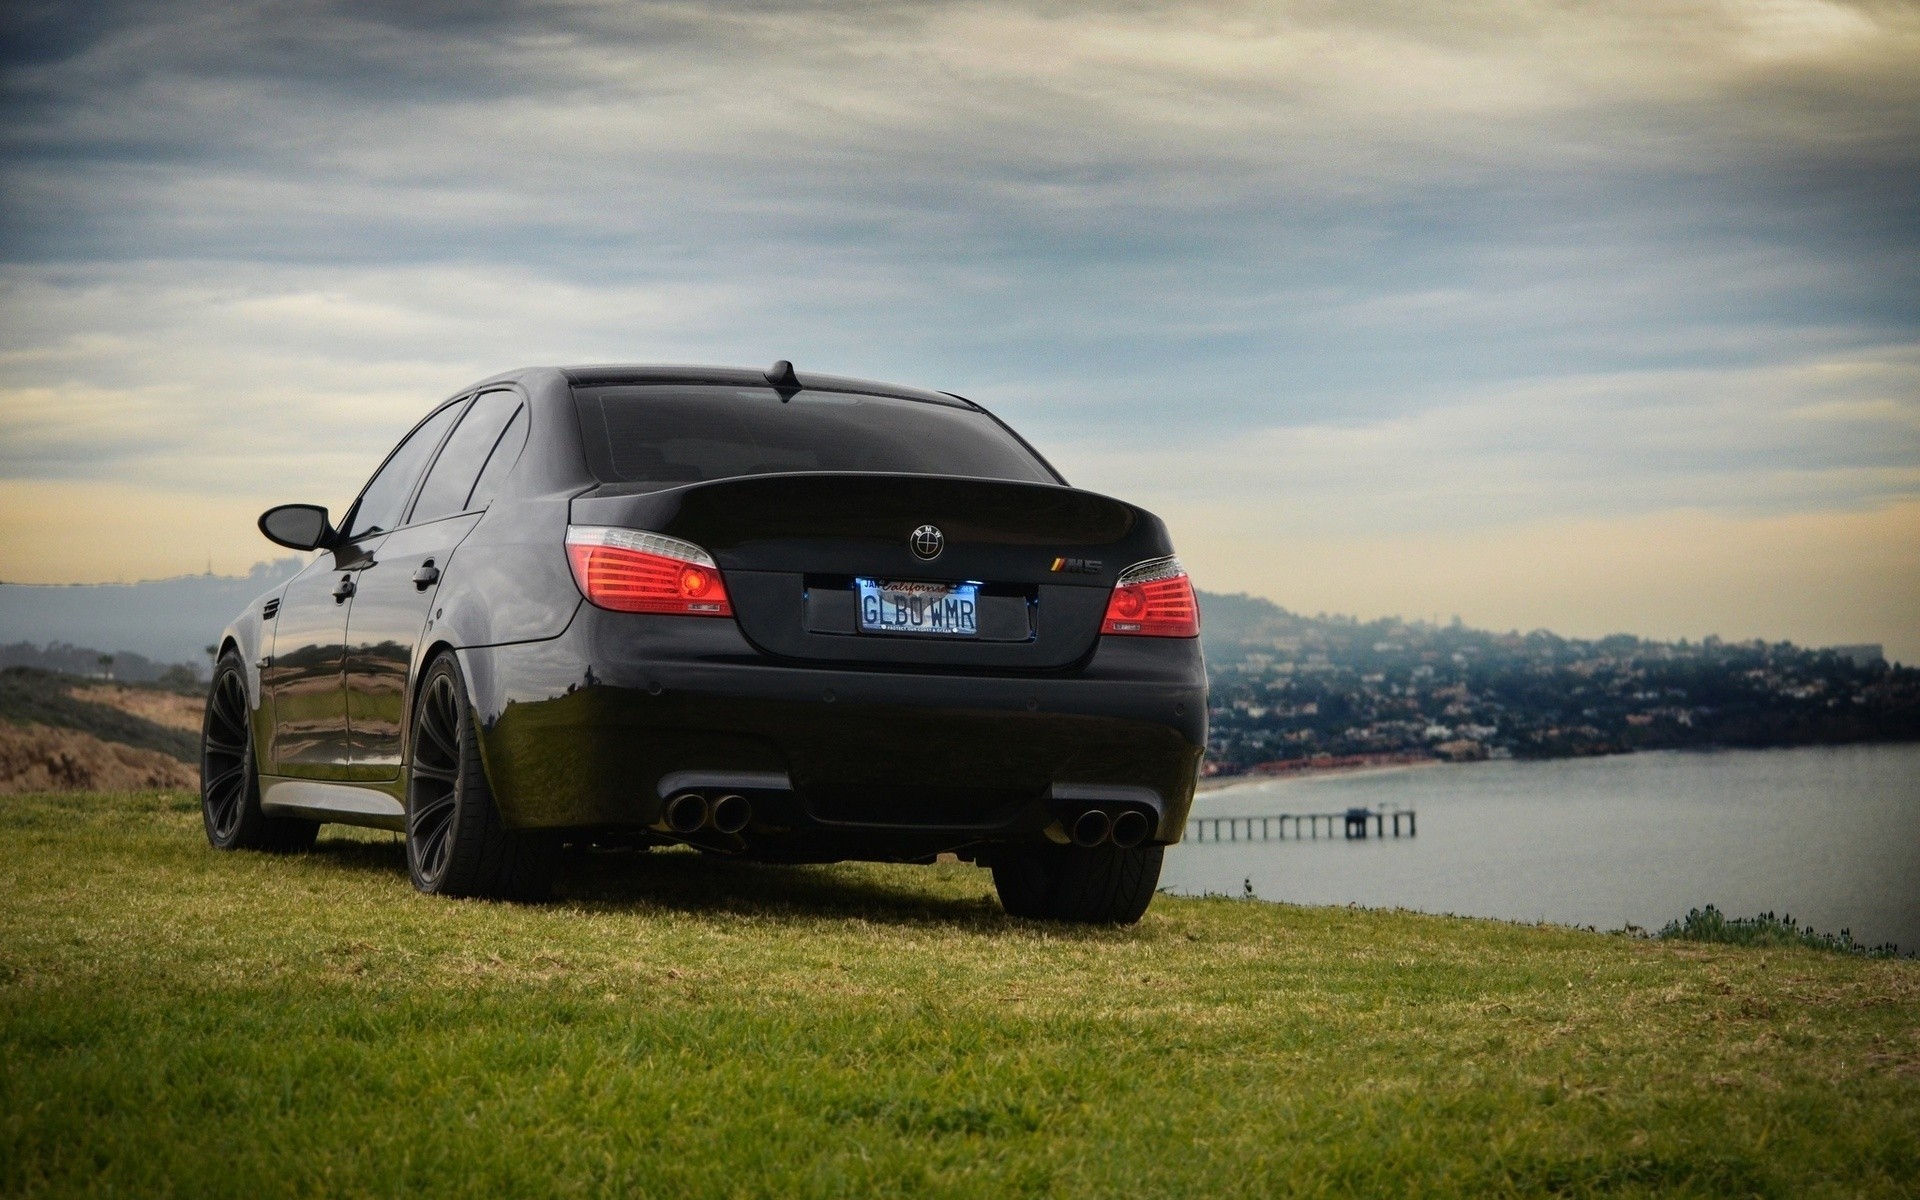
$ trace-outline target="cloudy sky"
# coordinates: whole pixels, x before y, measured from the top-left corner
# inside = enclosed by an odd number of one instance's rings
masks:
[[[275,501],[347,502],[385,449],[431,404],[472,378],[522,364],[654,360],[797,365],[960,391],[1011,419],[1077,482],[1159,510],[1203,588],[1258,592],[1296,610],[1453,617],[1496,628],[1884,642],[1905,661],[1920,660],[1920,5],[1789,0],[1711,3],[1179,4],[821,3],[15,3],[0,39],[0,580],[73,582],[243,568],[269,553],[251,519]]]

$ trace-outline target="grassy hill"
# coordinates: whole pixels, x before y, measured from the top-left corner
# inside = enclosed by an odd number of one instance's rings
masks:
[[[176,688],[154,684],[117,684],[110,689],[95,681],[28,667],[0,668],[0,721],[75,730],[103,741],[160,752],[183,762],[198,762],[199,740],[198,731],[167,725],[88,695],[146,693],[160,699],[182,695]],[[191,700],[196,706],[205,688],[196,686]]]
[[[681,852],[580,860],[562,882],[562,901],[541,907],[435,901],[409,890],[399,846],[386,835],[329,831],[314,854],[292,859],[210,852],[188,793],[0,797],[0,1194],[721,1196],[976,1195],[1912,1195],[1920,1152],[1920,962],[1631,939],[1560,929],[1398,913],[1160,897],[1136,929],[1070,929],[1007,919],[972,867],[754,867]]]

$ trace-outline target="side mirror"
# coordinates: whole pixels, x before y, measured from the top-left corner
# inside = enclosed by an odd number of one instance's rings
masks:
[[[268,509],[258,520],[258,526],[263,535],[277,544],[298,550],[311,550],[328,546],[334,541],[335,533],[329,522],[327,509],[321,506],[302,504],[287,504]]]

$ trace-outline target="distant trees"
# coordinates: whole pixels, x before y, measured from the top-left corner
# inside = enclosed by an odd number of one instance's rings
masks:
[[[1469,740],[1496,757],[1556,757],[1702,745],[1757,746],[1920,739],[1920,670],[1877,661],[1861,664],[1845,653],[1758,642],[1664,643],[1621,634],[1594,640],[1561,638],[1543,630],[1520,636],[1392,618],[1362,624],[1294,615],[1255,597],[1200,597],[1208,622],[1202,633],[1212,681],[1209,759],[1226,771],[1319,753],[1433,753],[1436,745]]]

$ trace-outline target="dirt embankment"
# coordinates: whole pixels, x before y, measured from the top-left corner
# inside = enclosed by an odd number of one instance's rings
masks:
[[[41,725],[0,723],[0,793],[78,790],[198,789],[198,768],[159,752],[105,741],[84,732]]]
[[[68,693],[73,699],[107,706],[165,727],[193,733],[200,733],[206,702],[202,697],[141,688],[129,688],[115,683],[72,687]]]

